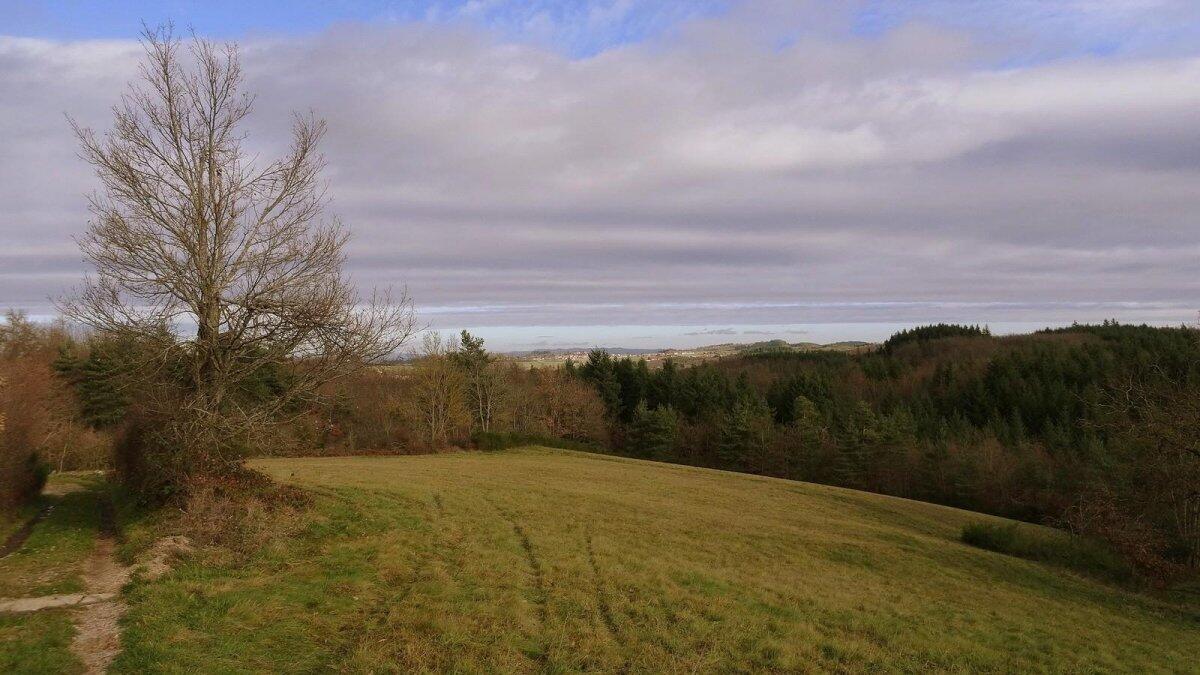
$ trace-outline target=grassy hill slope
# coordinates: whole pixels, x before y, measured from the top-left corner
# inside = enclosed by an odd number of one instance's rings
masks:
[[[968,547],[956,540],[962,523],[978,515],[953,509],[817,485],[564,451],[531,448],[514,451],[383,458],[268,459],[253,463],[259,470],[318,491],[317,520],[241,562],[201,556],[159,581],[133,585],[120,671],[183,671],[189,663],[204,670],[497,671],[641,671],[848,670],[1187,671],[1200,651],[1200,616],[1046,566]]]

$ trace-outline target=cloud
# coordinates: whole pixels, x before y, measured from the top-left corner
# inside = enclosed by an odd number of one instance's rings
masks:
[[[722,328],[720,329],[709,329],[684,333],[684,335],[689,336],[716,335],[737,335],[739,332],[732,328]]]
[[[997,69],[997,45],[932,11],[856,33],[853,17],[838,4],[773,3],[690,20],[658,39],[606,49],[584,58],[456,21],[339,26],[311,36],[244,40],[244,63],[258,103],[248,129],[253,150],[268,158],[284,147],[289,111],[312,109],[330,121],[325,145],[332,210],[353,229],[348,270],[362,286],[405,284],[434,325],[793,324],[824,321],[1055,320],[1104,316],[1187,319],[1200,295],[1200,117],[1200,58],[1190,53],[1057,58]],[[127,41],[55,41],[0,37],[0,237],[0,304],[43,308],[84,270],[69,239],[86,223],[83,194],[94,185],[77,158],[62,112],[103,129],[124,82],[136,75],[138,47]],[[1000,60],[1019,50],[1015,37]]]

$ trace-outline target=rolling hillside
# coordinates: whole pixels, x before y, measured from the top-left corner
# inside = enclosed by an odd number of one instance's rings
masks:
[[[129,589],[123,653],[114,666],[117,672],[244,671],[541,671],[672,672],[845,670],[1188,671],[1200,649],[1200,617],[1192,612],[1046,566],[968,547],[957,540],[960,525],[978,515],[943,507],[810,484],[557,450],[531,448],[492,454],[468,453],[386,458],[265,459],[254,467],[317,492],[315,520],[244,559],[202,553],[157,582],[137,582]]]

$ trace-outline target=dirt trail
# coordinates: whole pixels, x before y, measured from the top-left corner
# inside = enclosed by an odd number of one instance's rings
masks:
[[[84,664],[84,672],[90,674],[104,673],[120,650],[119,620],[126,608],[120,597],[120,591],[130,577],[132,568],[119,564],[115,557],[117,539],[111,503],[101,500],[100,509],[99,536],[82,569],[83,593],[9,599],[0,599],[0,612],[32,612],[45,609],[78,607],[75,617],[76,632],[69,649]]]
[[[192,548],[186,537],[167,537],[155,543],[145,555],[139,565],[125,566],[118,562],[115,555],[119,537],[114,521],[112,504],[106,500],[100,502],[99,534],[93,549],[84,563],[81,575],[85,590],[81,593],[10,599],[0,599],[0,612],[22,613],[57,608],[78,608],[74,615],[76,631],[69,649],[84,664],[84,672],[90,675],[105,673],[120,651],[120,620],[127,608],[120,595],[121,589],[129,580],[134,570],[140,567],[146,578],[155,579],[169,571],[171,559],[178,554],[190,552]],[[70,487],[57,494],[74,490]]]
[[[126,609],[125,603],[120,599],[119,592],[130,577],[131,569],[118,563],[114,556],[116,544],[115,538],[109,531],[102,534],[86,564],[83,574],[83,578],[88,594],[106,598],[90,604],[82,608],[76,615],[76,633],[71,644],[71,650],[84,665],[86,674],[104,673],[120,651],[119,621]]]

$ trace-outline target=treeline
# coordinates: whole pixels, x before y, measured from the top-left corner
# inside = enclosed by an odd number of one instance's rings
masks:
[[[243,455],[288,454],[416,453],[474,445],[481,434],[507,434],[553,442],[576,442],[599,449],[607,446],[608,432],[605,408],[589,384],[559,369],[528,370],[487,352],[483,340],[463,331],[460,336],[448,339],[434,332],[426,335],[421,351],[406,363],[374,366],[327,384],[314,404],[299,402],[288,410],[289,421],[269,428],[263,436],[244,439]],[[75,393],[75,419],[90,428],[117,432],[117,441],[136,414],[137,401],[134,346],[116,340],[94,338],[81,342],[64,337],[48,366]],[[287,369],[265,366],[241,384],[241,398],[251,401],[272,396],[274,391],[286,388]]]
[[[464,331],[457,337],[447,339],[436,333],[426,334],[421,351],[406,363],[371,368],[328,386],[323,394],[329,404],[310,408],[285,427],[287,436],[273,440],[266,452],[295,454],[412,453],[436,451],[451,447],[495,447],[520,441],[604,449],[608,444],[608,424],[603,403],[589,384],[561,369],[527,369],[487,352],[483,340]]]
[[[1005,338],[993,338],[984,327],[939,325],[905,331],[888,340],[882,349],[866,354],[766,352],[681,368],[669,361],[656,370],[641,361],[594,351],[583,365],[568,364],[567,370],[591,384],[605,405],[616,451],[632,456],[819,482],[935,502],[1032,521],[1050,522],[1113,541],[1149,573],[1166,577],[1174,567],[1200,563],[1200,456],[1198,418],[1187,414],[1200,389],[1200,345],[1195,331],[1107,323]],[[1148,430],[1148,415],[1157,420],[1157,432]]]
[[[367,367],[323,386],[311,401],[297,400],[284,411],[284,420],[238,438],[237,456],[278,455],[410,454],[473,446],[493,448],[516,444],[541,443],[601,450],[608,447],[609,427],[604,405],[589,383],[560,369],[526,369],[488,353],[482,340],[464,331],[459,338],[444,339],[438,334],[427,335],[422,350],[407,363]],[[143,344],[99,333],[73,334],[61,324],[39,326],[18,313],[10,313],[0,328],[0,508],[12,507],[36,495],[50,470],[113,468],[125,482],[147,476],[143,437],[156,431],[146,425],[145,400],[157,393],[145,387]],[[288,388],[292,373],[289,367],[267,364],[239,383],[236,399],[250,406]],[[157,359],[168,372],[178,368],[170,359]],[[170,458],[161,458],[160,466],[171,466]],[[169,372],[155,374],[158,379],[173,377]],[[138,484],[148,492],[156,486]]]

